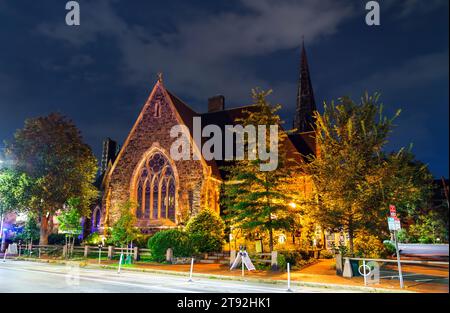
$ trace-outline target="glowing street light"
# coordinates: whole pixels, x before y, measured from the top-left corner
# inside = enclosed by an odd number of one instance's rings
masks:
[[[288,204],[290,205],[289,206],[294,209],[297,207],[296,203],[292,202]]]

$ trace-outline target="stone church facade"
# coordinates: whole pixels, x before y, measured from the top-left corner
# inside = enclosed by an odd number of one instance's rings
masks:
[[[172,227],[184,222],[191,216],[196,214],[202,208],[207,208],[219,212],[218,200],[220,183],[220,178],[213,171],[212,167],[203,158],[174,161],[170,156],[170,149],[175,138],[170,137],[170,129],[176,125],[184,125],[188,126],[195,112],[168,91],[160,79],[154,87],[137,120],[134,125],[116,159],[104,178],[104,193],[102,201],[103,214],[102,227],[110,226],[118,219],[120,212],[120,206],[128,200],[136,204],[133,209],[138,221],[138,225],[144,233],[153,229]],[[199,153],[198,147],[193,147],[192,153]],[[191,146],[195,145],[191,140]]]
[[[152,233],[161,229],[174,227],[184,223],[201,210],[207,208],[220,214],[219,199],[220,185],[224,179],[220,169],[224,164],[220,161],[205,161],[200,152],[202,147],[198,147],[192,138],[193,117],[201,117],[202,125],[213,124],[222,128],[226,125],[234,125],[236,118],[243,117],[243,112],[251,107],[245,107],[226,109],[224,97],[218,96],[209,99],[208,113],[197,113],[167,89],[160,78],[156,83],[120,151],[104,168],[101,178],[102,200],[91,215],[92,228],[102,232],[105,228],[113,225],[120,215],[121,207],[128,201],[134,204],[131,209],[137,218],[137,225],[143,233]],[[303,46],[300,64],[300,72],[297,99],[297,115],[294,120],[294,125],[299,131],[288,136],[288,144],[300,157],[316,152],[314,133],[305,121],[311,121],[313,111],[316,110],[305,50]],[[191,160],[173,160],[170,155],[170,150],[175,138],[170,137],[170,130],[177,125],[184,125],[190,130]],[[313,189],[306,176],[299,187],[303,193],[308,193]],[[197,154],[198,159],[192,158],[193,154]]]

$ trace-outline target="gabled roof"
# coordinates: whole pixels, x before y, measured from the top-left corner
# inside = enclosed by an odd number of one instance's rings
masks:
[[[201,113],[196,112],[188,105],[172,93],[166,89],[180,115],[192,134],[193,132],[193,124],[192,126],[193,116],[201,117],[202,127],[206,125],[218,125],[224,134],[225,125],[235,125],[237,119],[244,118],[247,111],[254,111],[257,107],[254,105],[250,105],[227,109],[220,111]],[[303,133],[289,134],[285,143],[289,157],[297,159],[299,158],[303,159],[297,161],[303,161],[307,155],[314,154],[315,148],[315,143],[314,132],[305,132]],[[222,167],[230,163],[229,161],[219,160],[211,160],[206,162],[211,167],[213,175],[218,178],[222,178],[223,174]],[[202,138],[202,144],[208,140],[210,138]],[[223,148],[225,145],[225,138],[222,138]]]
[[[245,112],[255,110],[255,106],[251,105],[227,109],[220,111],[213,112],[199,113],[194,110],[187,104],[171,92],[158,81],[143,108],[140,114],[126,140],[114,163],[108,166],[107,175],[102,179],[105,184],[120,158],[123,152],[126,148],[131,135],[135,130],[137,125],[142,118],[144,112],[157,88],[163,88],[163,90],[168,96],[182,123],[190,130],[191,137],[193,133],[193,117],[201,117],[202,123],[202,127],[213,124],[219,126],[223,131],[226,125],[236,125],[236,119],[245,117]],[[314,140],[303,134],[288,135],[288,147],[290,154],[297,154],[306,155],[314,152]],[[208,161],[203,159],[211,169],[211,174],[220,180],[223,176],[221,169],[222,166],[226,165],[226,162],[222,160],[212,160]],[[202,138],[202,144],[208,140],[210,138]],[[223,147],[226,139],[222,137]]]

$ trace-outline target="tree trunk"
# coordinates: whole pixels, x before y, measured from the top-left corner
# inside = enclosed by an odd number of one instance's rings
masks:
[[[40,224],[40,237],[39,244],[42,245],[48,245],[48,218],[44,215],[46,214],[42,214]]]
[[[272,221],[272,217],[270,212],[269,215],[269,223],[268,227],[269,231],[269,245],[270,253],[272,253],[274,248],[273,240],[273,236]]]
[[[354,237],[354,232],[352,227],[349,227],[349,244],[350,252],[351,256],[354,256],[354,241],[353,243]]]
[[[47,218],[46,216],[47,214],[46,213],[42,213],[40,223],[40,236],[39,245],[48,245],[48,238],[50,230],[52,227],[52,216],[50,213]]]
[[[269,244],[270,252],[272,253],[274,249],[273,238],[273,231],[271,226],[269,229]]]

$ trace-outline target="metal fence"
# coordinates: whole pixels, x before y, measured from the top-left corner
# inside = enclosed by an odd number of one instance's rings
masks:
[[[433,283],[439,285],[448,285],[449,274],[448,270],[449,266],[448,262],[420,260],[402,260],[367,258],[344,258],[344,262],[342,274],[346,278],[357,277],[363,277],[364,285],[378,284],[382,280],[395,282],[397,279],[400,284],[400,287],[403,288],[405,282],[410,287],[425,283]]]

